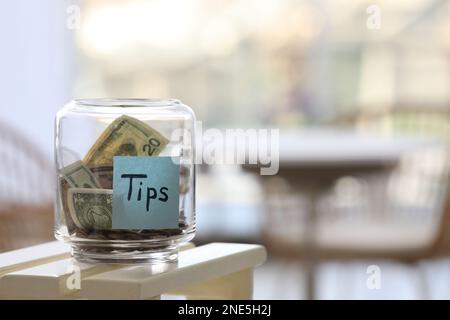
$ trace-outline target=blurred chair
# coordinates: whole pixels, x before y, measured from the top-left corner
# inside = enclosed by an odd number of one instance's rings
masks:
[[[338,121],[338,125],[354,126],[358,131],[369,131],[392,135],[399,133],[423,137],[434,137],[446,142],[438,148],[425,152],[406,154],[396,167],[386,173],[362,176],[344,177],[337,180],[333,187],[321,196],[317,228],[314,235],[314,260],[331,259],[390,258],[405,262],[415,262],[426,258],[450,255],[450,206],[449,177],[450,159],[449,155],[450,129],[450,109],[415,109],[399,108],[385,113],[372,115],[360,114]],[[294,195],[300,191],[280,178],[272,177],[265,182],[266,197],[268,197],[263,234],[264,242],[270,254],[288,259],[311,258],[311,253],[306,254],[302,236],[309,227],[301,215],[308,210],[308,202]]]
[[[53,172],[51,164],[34,145],[14,128],[1,120],[0,125],[0,240],[0,252],[19,248],[38,243],[44,242],[52,239],[53,213],[52,199],[53,195]]]

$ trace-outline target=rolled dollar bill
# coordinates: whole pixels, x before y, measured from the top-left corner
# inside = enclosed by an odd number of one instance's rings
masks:
[[[60,209],[64,212],[61,216],[68,229],[68,232],[71,233],[75,231],[76,226],[71,217],[69,211],[67,198],[68,192],[70,186],[66,179],[62,177],[58,177],[58,184],[60,195],[59,202],[60,200]]]
[[[68,190],[73,187],[90,188],[97,188],[101,187],[99,182],[89,169],[84,165],[82,161],[76,161],[60,170],[60,175],[58,178],[60,192],[61,196],[60,201],[60,206],[64,213],[62,217],[67,226],[69,233],[72,233],[75,229],[75,224],[73,220],[70,215],[68,203]]]
[[[77,227],[87,230],[107,230],[112,228],[112,190],[104,189],[80,188],[69,188],[67,197],[68,205],[71,218]]]
[[[131,117],[124,115],[118,118],[111,123],[100,136],[85,156],[84,162],[88,167],[107,166],[112,166],[113,156],[155,156],[159,154],[168,143],[170,141],[156,130],[141,121]]]

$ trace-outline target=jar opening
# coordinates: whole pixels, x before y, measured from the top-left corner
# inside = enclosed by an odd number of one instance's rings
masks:
[[[109,98],[94,98],[92,99],[74,99],[75,103],[80,105],[100,107],[121,107],[125,108],[130,107],[159,107],[172,106],[181,102],[176,99],[149,99],[127,98],[119,98],[115,99]]]

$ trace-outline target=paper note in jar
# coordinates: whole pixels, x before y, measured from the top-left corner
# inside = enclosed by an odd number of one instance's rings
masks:
[[[111,229],[112,221],[112,190],[104,189],[78,188],[72,188],[68,190],[68,205],[71,218],[77,227],[86,230],[104,230]]]
[[[112,122],[105,130],[88,152],[84,159],[84,163],[89,167],[106,166],[112,166],[114,156],[157,156],[170,141],[156,130],[141,121],[131,117],[123,115]]]
[[[89,168],[90,169],[92,173],[99,182],[101,186],[101,188],[106,189],[112,189],[113,187],[113,167],[111,166],[97,166]]]
[[[100,187],[100,184],[96,178],[88,168],[84,165],[82,161],[77,161],[61,169],[61,174],[71,187],[94,188]]]
[[[179,182],[180,171],[179,158],[165,157],[132,157],[116,156],[114,159],[114,167],[112,211],[113,215],[112,224],[112,229],[143,229],[147,230],[170,229],[178,228],[179,218]]]

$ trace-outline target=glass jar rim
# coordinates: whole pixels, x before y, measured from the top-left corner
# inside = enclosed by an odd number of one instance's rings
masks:
[[[79,105],[97,107],[119,107],[123,108],[130,107],[170,107],[181,103],[178,99],[174,99],[170,98],[166,99],[157,99],[135,98],[90,98],[88,99],[75,99],[73,100],[75,104]]]

